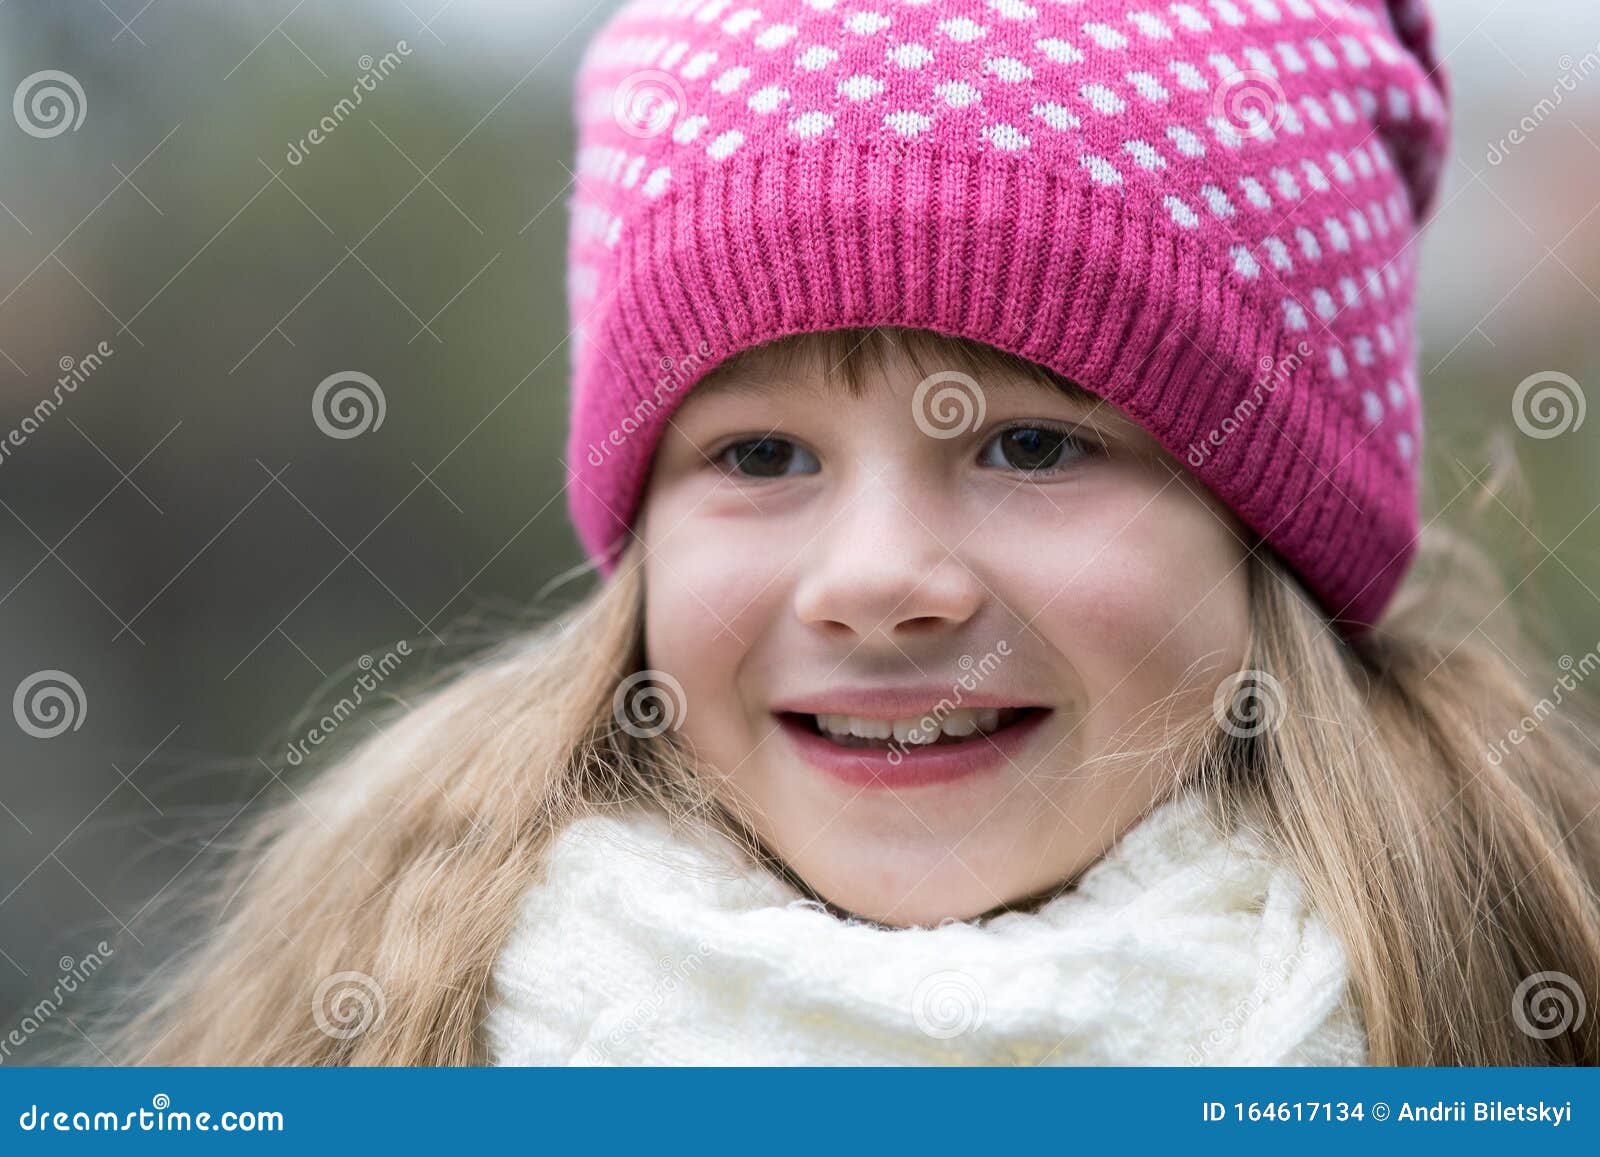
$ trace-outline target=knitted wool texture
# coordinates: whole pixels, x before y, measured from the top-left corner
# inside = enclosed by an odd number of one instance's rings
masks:
[[[1377,619],[1415,552],[1420,415],[1414,306],[1417,229],[1431,210],[1448,141],[1448,92],[1423,0],[1191,0],[637,0],[619,11],[587,48],[576,87],[579,139],[567,277],[575,357],[566,495],[584,547],[609,572],[636,512],[654,449],[671,413],[698,380],[734,352],[789,334],[868,325],[914,326],[980,341],[1045,365],[1116,405],[1150,432],[1294,567],[1335,620],[1359,626]]]
[[[501,1065],[1361,1065],[1368,1047],[1341,945],[1306,902],[1299,877],[1278,863],[1251,828],[1225,835],[1213,829],[1195,797],[1186,794],[1156,806],[1068,891],[1036,910],[930,928],[892,929],[830,915],[711,832],[677,829],[652,810],[581,819],[561,831],[495,968],[485,1034],[491,1060]]]

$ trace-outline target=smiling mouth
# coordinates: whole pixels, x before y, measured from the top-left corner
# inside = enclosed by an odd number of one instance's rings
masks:
[[[1006,707],[1002,708],[956,709],[947,713],[890,719],[844,715],[783,712],[781,716],[840,748],[888,750],[954,746],[987,741],[1022,722],[1044,713],[1048,709],[1037,707]]]

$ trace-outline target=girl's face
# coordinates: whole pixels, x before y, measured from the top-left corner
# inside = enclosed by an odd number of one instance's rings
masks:
[[[682,685],[678,731],[724,800],[819,894],[848,912],[896,926],[972,917],[1063,883],[1100,857],[1177,773],[1158,746],[1178,725],[1209,715],[1216,687],[1244,664],[1247,621],[1246,547],[1239,523],[1149,437],[1109,406],[1011,373],[925,375],[897,345],[857,397],[816,357],[798,373],[759,351],[699,384],[676,412],[654,462],[638,529],[645,547],[647,665]]]

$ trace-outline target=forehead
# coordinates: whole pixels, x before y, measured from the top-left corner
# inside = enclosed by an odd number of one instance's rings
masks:
[[[1112,404],[1062,376],[1016,358],[935,335],[916,335],[920,341],[885,340],[874,350],[865,349],[867,338],[844,340],[841,335],[812,335],[742,351],[715,369],[694,388],[693,395],[707,401],[716,398],[767,401],[799,399],[819,403],[872,396],[907,400],[921,383],[935,376],[970,391],[973,381],[986,399],[1015,405],[1041,397],[1071,404],[1079,421],[1091,424],[1100,432],[1138,446],[1155,440]]]
[[[956,373],[975,382],[986,394],[1021,395],[1032,393],[1056,394],[1091,405],[1106,403],[1071,383],[1057,385],[1047,380],[1004,371],[988,370],[975,373],[967,369],[931,369],[926,371],[912,367],[899,367],[886,371],[869,368],[853,381],[841,372],[825,372],[820,366],[802,367],[752,361],[718,368],[693,389],[697,396],[772,398],[800,393],[810,398],[863,397],[885,393],[897,397],[911,393],[919,383],[930,378],[961,382]]]
[[[860,396],[872,389],[908,390],[930,377],[966,375],[986,390],[1022,391],[1044,389],[1092,401],[1093,397],[1073,383],[1038,366],[1011,355],[938,334],[900,330],[897,336],[884,331],[846,331],[801,335],[741,351],[711,372],[696,389],[696,393],[805,391],[824,396],[839,392]]]

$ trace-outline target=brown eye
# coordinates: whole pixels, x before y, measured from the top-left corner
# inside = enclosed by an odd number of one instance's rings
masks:
[[[814,473],[817,467],[814,455],[784,438],[762,438],[735,443],[726,448],[718,457],[718,462],[727,472],[747,477],[768,478],[780,477],[793,473]]]
[[[1067,431],[1043,426],[1017,426],[1000,432],[987,443],[980,454],[980,464],[1034,474],[1048,472],[1068,464],[1087,453],[1086,445]]]

